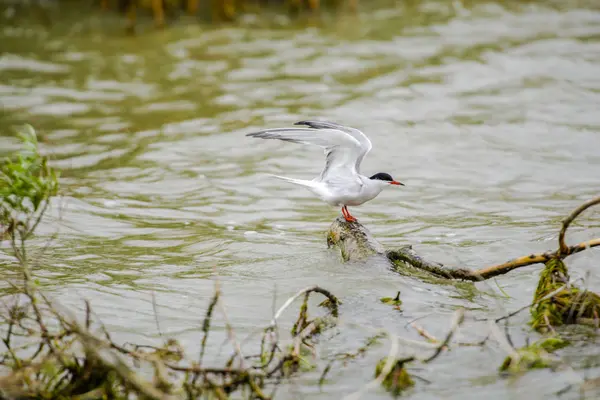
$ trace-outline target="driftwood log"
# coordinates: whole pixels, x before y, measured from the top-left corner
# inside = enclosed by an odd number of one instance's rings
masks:
[[[471,281],[481,281],[500,275],[505,274],[514,269],[534,264],[545,263],[553,259],[563,259],[568,256],[596,246],[600,246],[600,237],[571,246],[565,244],[565,235],[568,227],[583,211],[592,206],[600,204],[600,196],[583,204],[574,210],[568,217],[563,220],[561,229],[559,233],[558,250],[551,251],[519,257],[501,264],[474,270],[463,268],[452,268],[437,262],[427,260],[421,256],[409,245],[393,250],[385,250],[365,226],[356,221],[348,222],[341,216],[335,219],[330,227],[327,236],[328,247],[339,247],[343,261],[359,261],[371,257],[380,257],[388,260],[391,266],[398,268],[411,267],[435,277],[446,279],[453,279]]]
[[[365,226],[356,221],[350,223],[340,216],[331,224],[327,237],[327,241],[328,247],[337,247],[340,251],[343,262],[354,261],[361,261],[371,257],[379,256],[384,259],[388,260],[392,266],[413,267],[427,272],[437,277],[449,279],[478,280],[482,279],[478,276],[474,276],[472,271],[464,269],[455,269],[449,268],[438,262],[427,261],[413,250],[410,244],[394,250],[386,250],[383,246],[371,233]]]

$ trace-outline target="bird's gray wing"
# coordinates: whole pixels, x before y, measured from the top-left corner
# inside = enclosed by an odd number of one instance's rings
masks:
[[[351,135],[344,131],[332,128],[323,129],[303,128],[282,128],[270,129],[247,134],[247,136],[265,139],[275,139],[297,143],[317,145],[323,148],[326,156],[326,164],[319,179],[323,180],[329,175],[333,174],[338,175],[353,175],[358,172],[356,169],[357,159],[363,155],[363,149],[359,141]]]
[[[295,125],[305,125],[315,129],[336,129],[349,134],[360,143],[361,147],[361,151],[357,159],[355,168],[356,168],[357,173],[360,172],[360,165],[362,161],[367,154],[371,150],[372,146],[370,141],[366,135],[361,131],[355,128],[350,127],[331,122],[323,121],[311,121],[307,120],[305,121],[300,121],[295,123]]]

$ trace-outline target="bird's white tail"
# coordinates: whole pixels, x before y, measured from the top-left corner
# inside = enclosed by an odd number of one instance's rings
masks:
[[[308,187],[312,187],[311,188],[315,186],[315,181],[296,179],[291,178],[270,174],[268,174],[272,177],[274,177],[288,182],[302,186]]]

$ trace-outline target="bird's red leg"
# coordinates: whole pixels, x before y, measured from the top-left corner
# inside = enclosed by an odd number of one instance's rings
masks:
[[[348,217],[348,221],[350,222],[354,222],[358,220],[357,219],[351,215],[348,209],[346,207],[346,212]]]
[[[342,209],[343,214],[346,221],[350,222],[354,222],[358,220],[355,217],[351,216],[346,206],[345,205]]]

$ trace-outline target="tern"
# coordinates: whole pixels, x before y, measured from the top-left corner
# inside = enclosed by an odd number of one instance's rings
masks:
[[[306,187],[322,200],[332,206],[341,207],[343,215],[346,221],[351,222],[357,221],[348,210],[347,206],[357,206],[373,199],[380,194],[383,189],[391,185],[405,185],[393,179],[390,174],[381,172],[369,177],[360,174],[360,164],[372,147],[370,140],[360,130],[330,122],[318,121],[300,121],[293,124],[299,127],[267,129],[245,135],[263,139],[276,139],[295,143],[315,145],[323,148],[326,158],[325,166],[319,177],[309,180],[296,179],[274,175],[272,176],[294,184]]]

